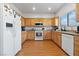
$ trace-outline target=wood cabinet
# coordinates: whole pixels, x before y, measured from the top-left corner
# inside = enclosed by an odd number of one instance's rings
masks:
[[[55,24],[55,18],[51,18],[51,23],[53,27]]]
[[[35,23],[40,21],[36,18],[31,18],[31,26],[35,26]]]
[[[27,31],[27,40],[35,40],[35,31]]]
[[[45,22],[46,18],[38,18],[38,22]]]
[[[51,40],[52,38],[52,32],[50,31],[43,31],[43,39],[46,40]]]
[[[21,26],[25,26],[25,20],[22,16],[21,21]]]
[[[31,18],[31,25],[34,26],[35,26],[35,23],[38,22],[42,22],[44,25],[45,21],[45,18]]]
[[[38,22],[42,22],[43,24],[43,26],[50,26],[55,25],[55,20],[50,18],[25,18],[25,25],[28,26],[35,26],[35,23]]]
[[[51,18],[52,27],[53,26],[58,26],[59,24],[59,17],[53,17],[55,18]]]
[[[52,24],[51,19],[45,19],[44,24],[44,26],[51,26]]]
[[[77,3],[76,6],[76,8],[77,20],[79,23],[79,3]]]
[[[31,26],[31,18],[25,18],[25,26]]]
[[[75,36],[75,43],[74,47],[75,49],[74,48],[75,52],[75,56],[79,56],[79,36]]]
[[[61,46],[61,33],[59,32],[52,32],[52,39],[57,45]]]
[[[21,34],[21,40],[22,38],[21,42],[22,44],[25,40],[26,42],[26,31],[22,31]]]
[[[79,56],[79,36],[75,35],[77,36],[73,35],[74,36],[71,35],[66,34],[62,35],[62,46],[63,50],[69,54],[69,55],[74,56]]]

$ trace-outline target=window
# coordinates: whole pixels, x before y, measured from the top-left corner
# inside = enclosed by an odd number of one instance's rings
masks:
[[[66,14],[60,18],[61,22],[60,20],[61,26],[67,26],[67,14]]]
[[[68,16],[69,26],[76,26],[77,22],[76,21],[76,11],[74,10],[70,12],[69,11]]]
[[[60,20],[61,26],[76,26],[77,25],[76,16],[76,12],[77,11],[73,10],[71,11],[60,18],[61,22]]]

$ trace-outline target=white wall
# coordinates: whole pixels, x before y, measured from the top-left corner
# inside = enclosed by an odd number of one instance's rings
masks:
[[[49,18],[54,17],[54,14],[25,14],[24,17],[27,18]]]
[[[66,4],[56,15],[57,16],[62,16],[67,13],[71,11],[72,10],[76,9],[76,7],[74,3],[68,3],[70,4]]]
[[[77,4],[71,3],[66,5],[55,15],[60,17],[67,13],[73,10],[76,10],[76,5]],[[77,30],[75,25],[75,27],[68,27],[67,25],[66,29],[71,30],[71,29],[76,30]],[[59,26],[61,29],[60,23],[60,19],[59,22]],[[79,23],[77,24],[78,26],[79,24]]]

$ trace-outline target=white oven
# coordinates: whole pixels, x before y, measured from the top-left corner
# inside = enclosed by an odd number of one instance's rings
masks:
[[[43,31],[35,31],[35,40],[43,40]]]

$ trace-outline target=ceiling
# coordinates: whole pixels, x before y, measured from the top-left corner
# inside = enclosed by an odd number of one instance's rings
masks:
[[[58,12],[65,4],[66,3],[13,3],[14,6],[23,14],[54,14]],[[35,7],[35,11],[33,11],[33,7]],[[49,12],[48,8],[52,8],[51,9]]]

